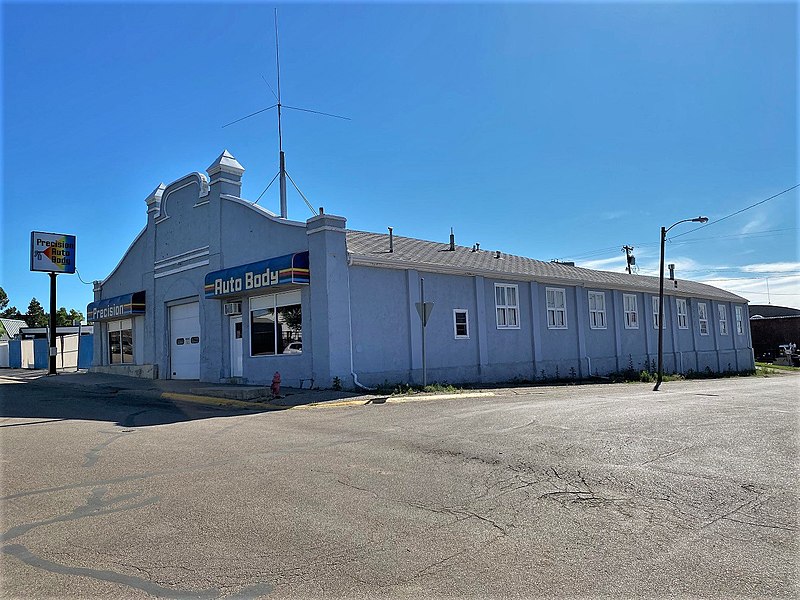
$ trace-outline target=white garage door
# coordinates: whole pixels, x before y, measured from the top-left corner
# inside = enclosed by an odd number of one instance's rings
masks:
[[[199,303],[196,302],[170,307],[169,311],[170,315],[171,379],[199,379],[200,363],[201,334],[199,316]]]

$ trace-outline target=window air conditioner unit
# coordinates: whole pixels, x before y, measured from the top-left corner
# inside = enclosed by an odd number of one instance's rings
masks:
[[[227,316],[237,315],[241,314],[242,302],[229,302],[224,304],[224,314]]]

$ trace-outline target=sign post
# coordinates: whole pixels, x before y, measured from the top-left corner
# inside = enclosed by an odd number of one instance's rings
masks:
[[[424,388],[427,384],[426,351],[426,326],[433,308],[434,304],[433,302],[425,302],[424,291],[424,278],[420,278],[420,302],[415,303],[416,308],[421,320],[422,332],[422,356],[423,378],[423,386]]]
[[[57,274],[62,273],[74,274],[75,270],[76,236],[33,231],[31,237],[30,271],[48,272],[50,279],[50,307],[49,330],[49,375],[55,375],[57,350],[56,345],[56,324],[57,302],[56,280]]]

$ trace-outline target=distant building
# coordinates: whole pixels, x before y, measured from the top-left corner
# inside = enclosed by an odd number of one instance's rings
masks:
[[[0,318],[0,368],[10,366],[10,355],[9,342],[17,336],[21,328],[26,327],[25,321],[14,319]]]
[[[750,305],[750,326],[752,334],[754,354],[757,360],[771,361],[781,355],[779,346],[793,343],[800,348],[800,309],[769,305]]]
[[[284,219],[240,197],[243,167],[226,151],[208,168],[208,174],[192,173],[166,186],[160,184],[147,199],[147,224],[106,280],[95,283],[95,300],[86,310],[95,330],[94,369],[150,377],[267,384],[278,370],[285,385],[296,386],[308,380],[327,388],[337,379],[346,387],[422,380],[422,327],[417,311],[423,277],[425,301],[434,303],[425,333],[428,381],[487,382],[593,376],[652,367],[657,357],[658,278],[592,270],[449,243],[443,231],[443,243],[346,229],[346,218],[321,213],[303,222]],[[667,280],[665,289],[664,362],[666,372],[752,370],[754,366],[746,299],[700,282]]]
[[[22,320],[14,319],[0,318],[0,341],[6,341],[14,338],[19,333],[21,328],[27,327],[27,323]]]

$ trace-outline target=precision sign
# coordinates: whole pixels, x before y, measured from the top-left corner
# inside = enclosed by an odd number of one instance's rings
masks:
[[[76,237],[71,235],[33,231],[31,235],[31,250],[30,271],[74,274],[76,266]]]

